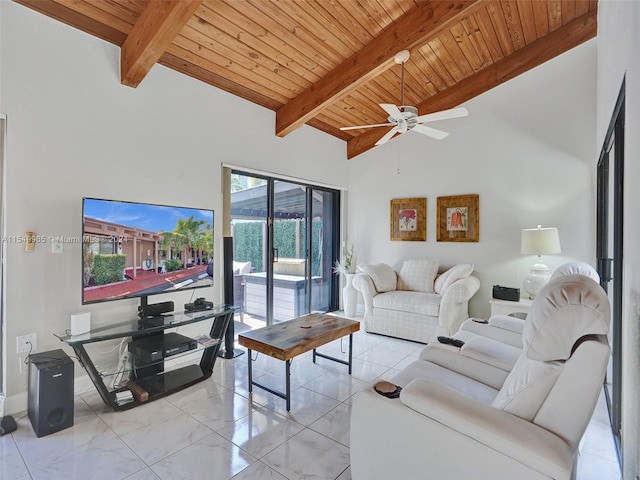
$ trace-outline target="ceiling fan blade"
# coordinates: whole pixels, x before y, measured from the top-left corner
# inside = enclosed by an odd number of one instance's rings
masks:
[[[418,123],[421,123],[434,121],[461,117],[468,116],[468,110],[462,106],[457,108],[450,109],[419,116],[416,119]]]
[[[392,104],[379,104],[381,108],[382,108],[394,119],[399,119],[403,118],[402,113],[396,105]]]
[[[398,130],[398,129],[397,125],[391,129],[381,138],[374,144],[377,146],[386,143],[393,137]]]
[[[439,140],[443,139],[449,135],[449,133],[423,125],[417,124],[411,130],[431,137]]]
[[[369,125],[355,126],[341,127],[340,130],[344,131],[348,130],[359,129],[376,127],[387,126],[392,126],[395,124],[391,123],[384,123],[380,124],[373,124]]]

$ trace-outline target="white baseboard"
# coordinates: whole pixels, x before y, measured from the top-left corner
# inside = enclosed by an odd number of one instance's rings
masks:
[[[28,403],[28,396],[27,392],[23,392],[18,394],[14,395],[7,396],[3,398],[2,406],[2,410],[3,416],[8,415],[16,415],[27,411]]]

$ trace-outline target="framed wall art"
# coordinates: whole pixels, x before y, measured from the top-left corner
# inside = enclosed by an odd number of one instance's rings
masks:
[[[479,194],[467,194],[469,195],[446,196],[437,198],[437,241],[448,242],[479,242]]]
[[[409,198],[405,199],[392,199],[390,202],[390,240],[413,241],[426,241],[426,198]]]

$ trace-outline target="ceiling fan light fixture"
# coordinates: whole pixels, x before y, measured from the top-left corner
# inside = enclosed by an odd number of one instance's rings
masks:
[[[398,64],[402,64],[406,62],[410,57],[410,52],[407,50],[403,50],[399,52],[394,56],[394,61]]]
[[[408,129],[408,124],[406,120],[403,118],[402,118],[398,120],[398,132],[402,134],[407,132],[409,128]]]

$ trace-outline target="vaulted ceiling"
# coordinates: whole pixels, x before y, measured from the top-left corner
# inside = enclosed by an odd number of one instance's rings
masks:
[[[379,103],[401,104],[400,67],[392,59],[397,52],[407,49],[412,54],[405,66],[405,105],[416,106],[420,115],[452,108],[515,77],[596,36],[597,30],[597,0],[104,0],[14,0],[21,4],[121,47],[121,83],[136,88],[156,62],[277,112],[275,134],[282,137],[305,123],[346,141],[348,159],[369,150],[387,130],[378,128],[341,131],[339,127],[387,122]]]

